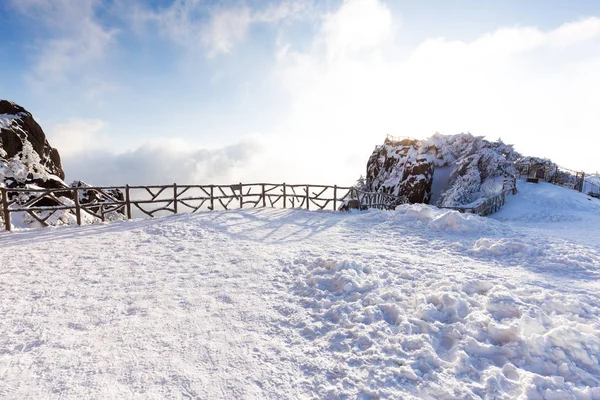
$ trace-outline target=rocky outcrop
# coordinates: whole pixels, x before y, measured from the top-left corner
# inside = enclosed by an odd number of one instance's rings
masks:
[[[488,197],[501,190],[504,180],[513,178],[515,173],[513,163],[518,154],[509,146],[500,141],[491,142],[470,134],[448,135],[437,134],[426,140],[422,140],[406,138],[398,139],[388,136],[383,145],[376,147],[367,164],[367,174],[365,180],[365,190],[382,192],[405,197],[412,203],[430,203],[433,199],[436,205],[450,207],[468,204],[482,197]],[[441,193],[434,193],[433,187],[438,188]]]
[[[98,207],[87,207],[92,212],[97,212],[102,202],[106,202],[108,196],[117,200],[123,200],[123,194],[117,189],[107,191],[107,196],[102,197],[94,190],[84,189],[90,186],[78,180],[70,186],[64,182],[64,173],[58,151],[51,146],[41,128],[30,113],[22,107],[10,101],[0,100],[0,187],[15,189],[32,189],[25,192],[8,192],[9,199],[16,199],[18,203],[22,204],[37,198],[33,205],[37,207],[48,206],[74,206],[74,191],[68,189],[73,187],[82,188],[79,192],[80,205],[98,205]],[[77,222],[72,210],[50,211],[42,210],[40,216],[51,215],[46,222],[50,224],[68,224]],[[53,192],[53,196],[42,196],[39,191],[33,189],[62,189],[66,190]],[[36,221],[29,213],[23,220],[26,225],[36,226]],[[88,223],[99,219],[86,212],[82,216]],[[118,219],[125,211],[114,212],[115,216],[108,216],[112,219]]]
[[[54,175],[60,179],[64,179],[64,173],[58,151],[50,146],[45,134],[42,129],[29,112],[22,107],[12,102],[5,100],[0,100],[0,147],[4,152],[4,158],[9,159],[14,157],[26,150],[26,144],[29,143],[32,149],[39,158],[39,163],[43,168],[47,174]]]
[[[64,176],[58,151],[50,146],[42,129],[33,118],[31,114],[22,107],[10,101],[0,100],[0,185],[9,188],[30,189],[59,189],[68,187],[63,180]],[[59,205],[56,200],[49,198],[40,198],[35,206],[52,206]],[[22,203],[35,197],[34,193],[19,194],[15,193],[8,194],[13,198],[18,197]],[[69,196],[69,192],[61,193],[56,193],[55,198]]]
[[[421,141],[413,139],[394,140],[387,137],[383,146],[376,147],[367,164],[367,186],[369,191],[378,191],[405,198],[411,203],[428,203],[430,199],[434,166],[431,155],[421,151]]]

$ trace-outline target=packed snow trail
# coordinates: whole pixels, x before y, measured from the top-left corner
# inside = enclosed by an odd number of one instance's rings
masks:
[[[520,191],[494,219],[449,212],[422,205],[402,206],[395,211],[344,213],[267,209],[214,212],[94,226],[26,230],[0,234],[0,398],[237,398],[260,399],[333,398],[498,398],[559,398],[600,399],[600,270],[600,201],[578,194],[557,205],[552,196],[563,188],[532,187],[520,183]],[[537,219],[529,218],[517,204],[529,194],[539,202]],[[549,221],[560,213],[570,223],[567,235]],[[585,230],[578,241],[577,226]]]

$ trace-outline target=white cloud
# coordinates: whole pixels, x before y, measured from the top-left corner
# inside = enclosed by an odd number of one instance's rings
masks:
[[[517,149],[527,154],[549,157],[570,168],[594,170],[598,168],[596,150],[600,145],[596,137],[600,127],[600,114],[594,110],[600,99],[600,18],[591,18],[569,23],[547,32],[533,27],[503,28],[467,42],[439,38],[427,39],[406,56],[401,54],[402,30],[396,38],[390,11],[380,2],[375,0],[349,0],[335,13],[326,17],[321,30],[307,50],[298,50],[288,43],[282,43],[279,50],[276,76],[282,86],[288,89],[293,105],[293,114],[284,130],[302,136],[307,143],[316,143],[344,155],[357,155],[347,166],[357,175],[363,170],[373,145],[381,143],[386,133],[420,137],[428,136],[437,131],[452,134],[466,131],[515,144]]]
[[[253,9],[243,4],[232,7],[210,7],[204,2],[197,0],[175,0],[171,5],[165,8],[155,11],[139,7],[131,14],[135,25],[143,29],[149,24],[155,24],[163,35],[177,43],[191,49],[198,49],[201,44],[208,57],[214,57],[220,54],[226,54],[231,52],[246,40],[249,30],[256,24],[269,24],[300,16],[310,5],[310,0],[290,1],[269,4],[263,8]]]
[[[94,145],[100,141],[93,131],[88,137],[92,146],[75,147],[79,151],[71,151],[68,146],[60,147],[61,141],[51,142],[61,153],[63,166],[69,180],[81,180],[97,185],[152,184],[168,184],[172,183],[187,184],[202,183],[206,184],[229,183],[243,181],[247,182],[252,181],[253,177],[260,176],[267,178],[269,172],[262,161],[265,149],[261,138],[248,138],[232,145],[214,149],[196,148],[186,141],[179,139],[157,139],[146,142],[134,150],[122,152],[114,152]]]
[[[35,62],[30,79],[35,86],[74,83],[71,81],[84,79],[94,70],[94,66],[102,61],[108,49],[114,42],[117,31],[105,27],[95,19],[95,7],[99,5],[99,0],[13,0],[13,7],[37,24],[44,26],[47,30],[47,36],[35,44],[36,50]]]
[[[99,134],[100,130],[104,127],[105,123],[100,120],[73,119],[65,123],[59,124],[53,127],[49,136],[49,140],[52,146],[58,149],[61,157],[69,157],[75,154],[88,152],[92,149],[97,150],[102,149],[104,142]]]
[[[74,28],[73,24],[78,24],[78,17],[90,15],[93,9],[99,2],[99,0],[12,0],[11,5],[21,13],[31,18],[38,20],[47,25],[53,25],[62,30],[67,31]],[[67,20],[73,23],[64,25],[60,23]]]
[[[246,7],[241,8],[229,10],[220,10],[213,14],[208,25],[202,30],[201,37],[203,42],[207,48],[209,56],[214,56],[221,53],[230,53],[234,46],[242,42],[245,38],[249,27],[252,21],[250,10]]]
[[[66,83],[72,74],[86,74],[86,70],[93,69],[94,64],[102,60],[108,47],[113,40],[115,32],[106,30],[90,19],[81,24],[81,29],[76,35],[48,40],[41,45],[37,63],[34,69],[35,73],[34,79],[38,82]]]
[[[100,121],[80,120],[56,126],[49,138],[50,142],[60,153],[67,180],[80,180],[97,185],[152,184],[229,184],[238,182],[251,183],[265,182],[276,183],[338,183],[339,172],[346,167],[347,162],[345,154],[330,154],[327,148],[312,145],[312,149],[307,149],[301,137],[291,141],[274,136],[252,135],[226,146],[214,148],[202,148],[182,138],[164,138],[148,140],[132,150],[115,150]],[[356,171],[349,174],[352,183]],[[331,167],[332,162],[338,165]]]
[[[254,10],[252,16],[252,20],[256,22],[266,23],[270,23],[305,17],[308,14],[312,7],[312,0],[289,0],[287,1],[283,1],[272,4],[263,9]]]
[[[597,39],[600,34],[600,18],[596,17],[591,17],[581,21],[573,22],[564,24],[552,32],[548,33],[549,41],[553,44],[563,46],[567,46]]]
[[[347,56],[353,52],[372,49],[382,45],[392,31],[392,16],[390,10],[377,0],[346,0],[337,12],[326,16],[322,28],[322,34],[327,50],[330,61]]]

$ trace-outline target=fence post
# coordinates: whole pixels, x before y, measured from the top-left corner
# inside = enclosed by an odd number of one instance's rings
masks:
[[[210,207],[211,211],[214,211],[214,185],[210,185]]]
[[[333,205],[333,210],[336,211],[337,209],[337,185],[334,185]]]
[[[585,181],[585,172],[582,171],[582,173],[580,189],[580,190],[578,191],[583,192]]]
[[[263,208],[266,208],[266,199],[265,184],[262,184],[262,196]]]
[[[306,208],[307,210],[311,209],[309,207],[309,185],[306,185],[306,189],[305,187],[306,193]]]
[[[126,207],[126,215],[127,219],[131,219],[132,217],[131,209],[130,194],[130,188],[128,184],[126,184],[126,191],[125,195]]]
[[[286,208],[286,201],[287,203],[286,196],[286,185],[284,181],[283,186],[283,208]]]
[[[241,181],[239,184],[240,192],[240,198],[239,196],[240,204],[240,209],[243,209],[243,189]]]
[[[7,231],[11,231],[11,221],[9,208],[8,203],[8,193],[6,189],[7,188],[0,188],[2,196],[2,204],[4,216],[5,228]]]
[[[76,220],[78,225],[81,226],[82,224],[81,213],[81,209],[79,197],[79,192],[78,188],[74,188],[74,198],[76,214]]]
[[[178,212],[178,205],[177,196],[178,198],[177,189],[177,184],[175,183],[173,184],[174,196],[174,213],[177,214]]]

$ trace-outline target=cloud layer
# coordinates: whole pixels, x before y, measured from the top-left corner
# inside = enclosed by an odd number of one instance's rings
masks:
[[[132,151],[117,153],[96,150],[74,154],[69,154],[63,158],[64,167],[68,171],[67,180],[81,180],[98,185],[157,184],[180,183],[184,184],[229,183],[249,180],[261,167],[256,158],[260,156],[262,150],[260,142],[253,140],[245,140],[230,146],[214,150],[200,149],[190,149],[185,142],[174,140],[163,140],[147,143]]]

